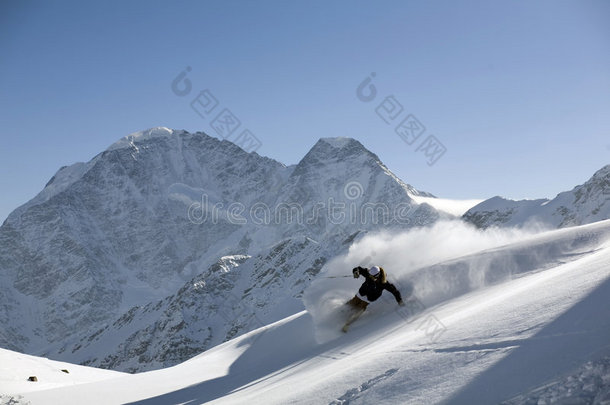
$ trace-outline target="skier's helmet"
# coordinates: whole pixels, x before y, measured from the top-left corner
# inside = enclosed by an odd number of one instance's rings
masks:
[[[380,267],[378,266],[374,266],[369,269],[369,274],[374,277],[378,277],[380,274]]]

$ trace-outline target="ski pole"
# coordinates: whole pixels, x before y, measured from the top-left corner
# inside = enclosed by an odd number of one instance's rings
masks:
[[[346,275],[343,275],[339,276],[324,276],[319,278],[339,278],[352,277],[354,276]]]

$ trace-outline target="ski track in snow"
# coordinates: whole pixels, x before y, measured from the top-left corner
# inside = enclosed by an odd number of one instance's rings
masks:
[[[348,405],[354,400],[358,399],[364,391],[368,390],[380,382],[390,377],[396,373],[400,369],[396,368],[388,370],[384,373],[368,380],[362,384],[357,387],[353,388],[349,390],[343,395],[335,400],[329,403],[329,405]]]

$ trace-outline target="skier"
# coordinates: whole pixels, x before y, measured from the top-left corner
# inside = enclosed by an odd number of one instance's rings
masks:
[[[350,306],[354,311],[343,327],[343,332],[347,332],[349,325],[360,317],[370,303],[378,299],[381,295],[384,289],[392,293],[400,306],[405,306],[400,293],[395,286],[387,281],[384,269],[379,266],[374,266],[369,269],[358,266],[352,270],[354,278],[359,278],[357,277],[362,276],[366,279],[355,296],[345,304]]]

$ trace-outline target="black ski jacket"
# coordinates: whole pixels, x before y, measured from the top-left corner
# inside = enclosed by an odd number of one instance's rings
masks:
[[[365,277],[365,281],[358,291],[361,296],[366,297],[369,302],[372,302],[378,299],[382,294],[383,290],[386,290],[393,294],[397,302],[400,303],[402,299],[401,294],[394,285],[386,281],[384,272],[382,268],[382,276],[377,279],[370,275],[367,268],[358,267],[353,270],[354,272],[358,269],[360,275]]]

